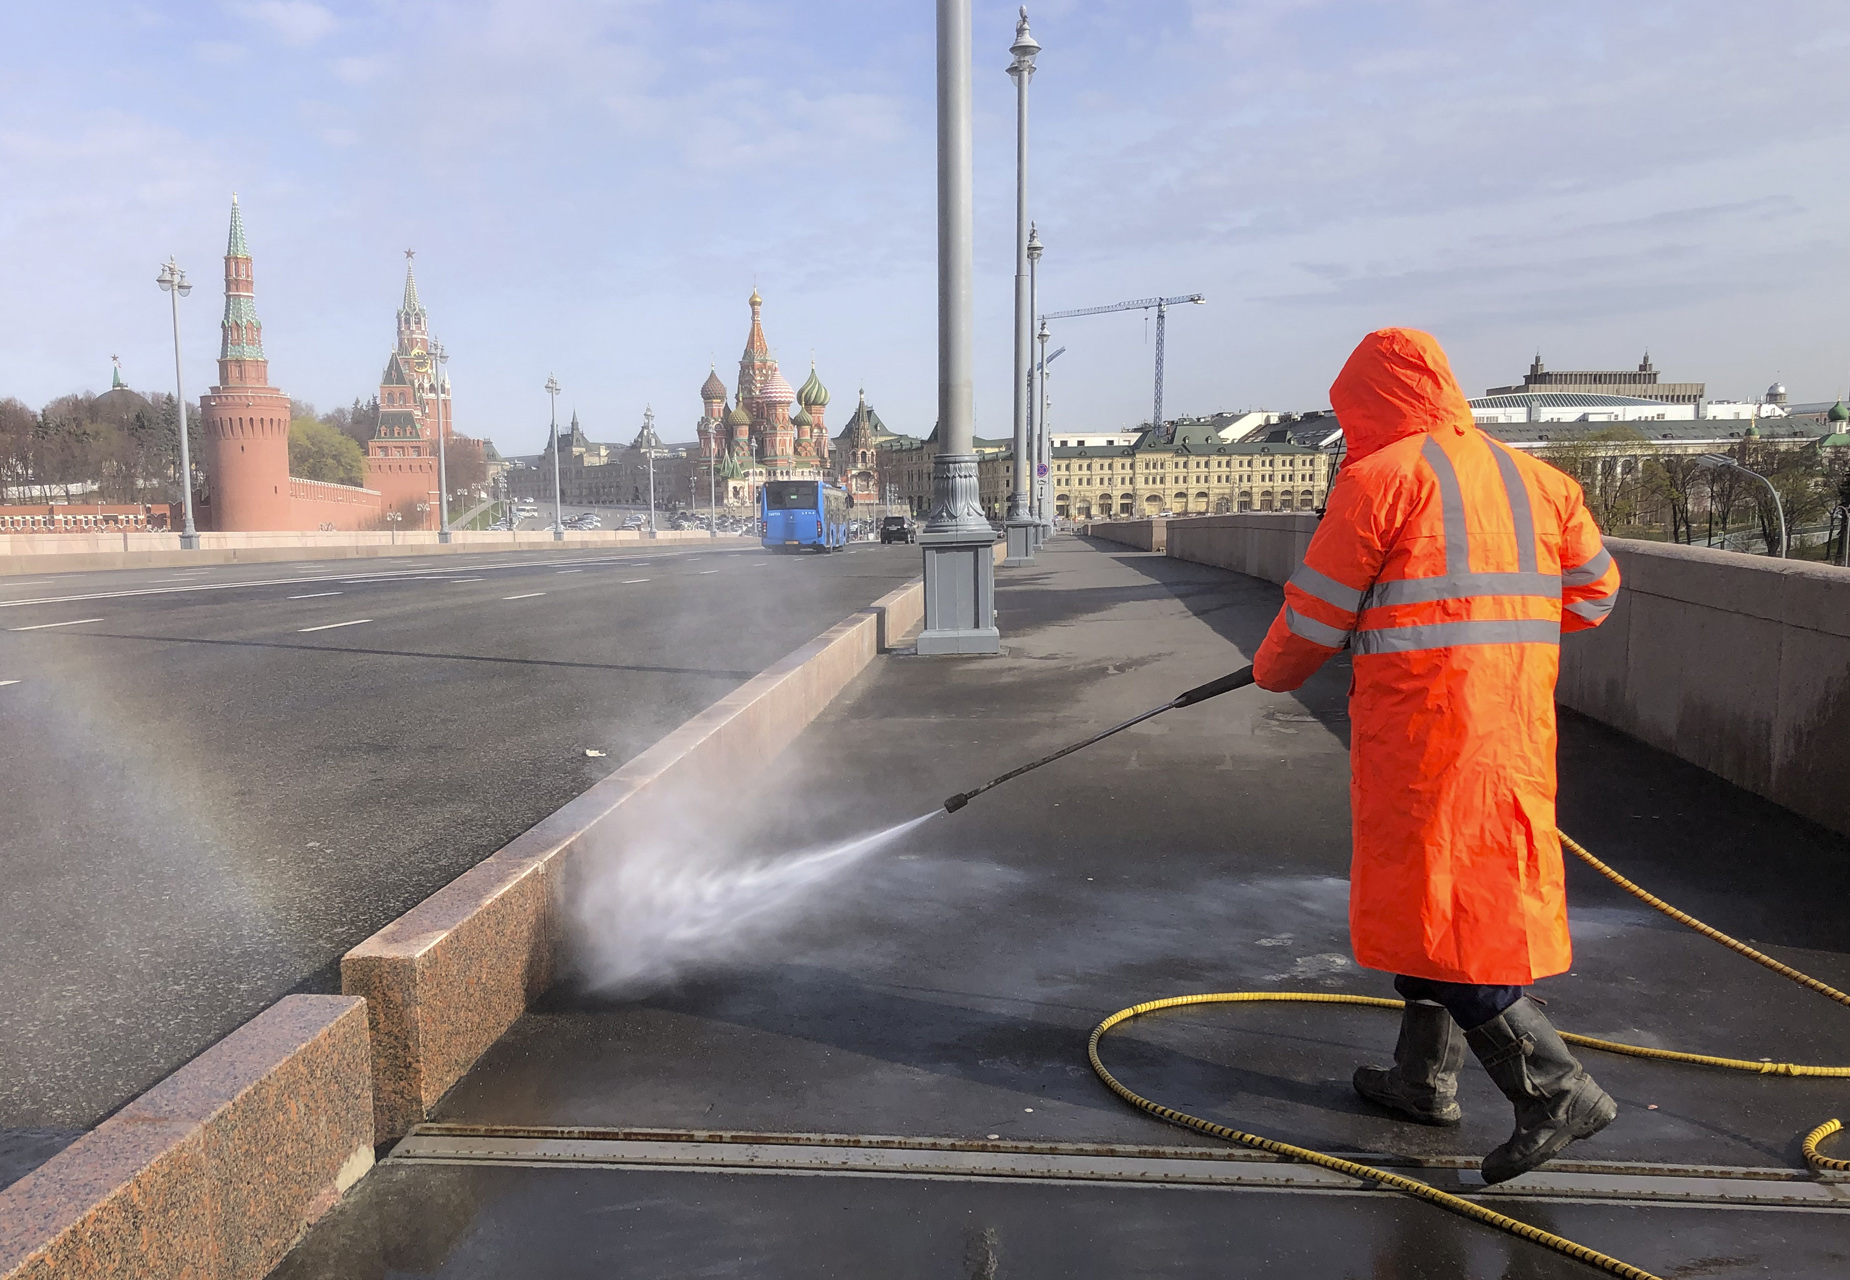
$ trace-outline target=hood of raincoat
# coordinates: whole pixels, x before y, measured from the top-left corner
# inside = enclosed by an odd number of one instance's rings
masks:
[[[1400,439],[1448,427],[1461,432],[1474,426],[1471,409],[1452,372],[1442,347],[1428,332],[1391,327],[1368,334],[1354,350],[1330,389],[1331,404],[1345,435],[1348,463],[1352,464]]]

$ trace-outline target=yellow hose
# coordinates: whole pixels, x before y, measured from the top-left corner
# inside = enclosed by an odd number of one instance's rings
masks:
[[[1230,992],[1178,996],[1144,1002],[1111,1014],[1092,1031],[1087,1051],[1092,1067],[1107,1087],[1130,1104],[1165,1121],[1228,1141],[1316,1166],[1407,1194],[1629,1280],[1659,1280],[1654,1274],[1410,1177],[1231,1128],[1148,1100],[1124,1085],[1104,1066],[1098,1050],[1102,1036],[1121,1024],[1150,1012],[1193,1005],[1278,1002],[1357,1005],[1393,1009],[1405,1007],[1401,1000],[1344,994],[1277,992]],[[1680,923],[1799,984],[1850,1007],[1850,996],[1762,953],[1667,904],[1611,869],[1564,833],[1562,845],[1615,884]],[[1572,1044],[1630,1056],[1783,1076],[1850,1078],[1850,1067],[1761,1062],[1662,1050],[1563,1032],[1561,1037]],[[1850,1162],[1821,1155],[1818,1145],[1843,1128],[1835,1118],[1811,1131],[1802,1142],[1803,1155],[1813,1170],[1850,1171]]]

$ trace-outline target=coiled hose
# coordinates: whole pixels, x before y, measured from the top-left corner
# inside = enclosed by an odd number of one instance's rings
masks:
[[[1281,992],[1231,992],[1178,996],[1144,1002],[1111,1014],[1092,1031],[1087,1051],[1092,1067],[1107,1087],[1130,1104],[1162,1120],[1227,1141],[1313,1165],[1413,1196],[1469,1219],[1488,1225],[1627,1280],[1660,1280],[1652,1273],[1404,1175],[1235,1129],[1148,1100],[1123,1084],[1104,1066],[1098,1050],[1102,1037],[1114,1028],[1144,1014],[1191,1005],[1278,1002],[1356,1005],[1395,1009],[1404,1007],[1400,1000],[1355,995]],[[1563,846],[1610,881],[1672,919],[1795,982],[1848,1007],[1850,996],[1762,953],[1667,904],[1613,870],[1564,833],[1560,836]],[[1850,1078],[1850,1067],[1761,1062],[1656,1049],[1563,1032],[1561,1038],[1576,1045],[1631,1056],[1767,1074],[1800,1077]],[[1818,1146],[1844,1126],[1834,1118],[1811,1131],[1802,1142],[1803,1155],[1814,1171],[1850,1171],[1850,1161],[1823,1156]]]

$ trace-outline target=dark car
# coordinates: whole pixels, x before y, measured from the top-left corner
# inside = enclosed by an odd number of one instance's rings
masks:
[[[883,545],[896,542],[907,543],[916,543],[916,528],[912,519],[905,516],[889,516],[882,519],[880,527],[880,540]]]

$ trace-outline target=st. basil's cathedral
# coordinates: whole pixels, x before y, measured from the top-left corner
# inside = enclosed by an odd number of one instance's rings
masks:
[[[699,392],[705,409],[697,425],[699,458],[703,466],[712,466],[725,485],[723,502],[729,506],[754,506],[762,484],[774,479],[821,479],[845,485],[857,504],[876,501],[870,439],[864,467],[843,467],[850,456],[828,434],[825,413],[831,397],[813,366],[801,387],[793,390],[771,353],[762,324],[763,300],[755,288],[748,301],[752,320],[740,364],[735,399],[729,409],[727,388],[713,370]]]

